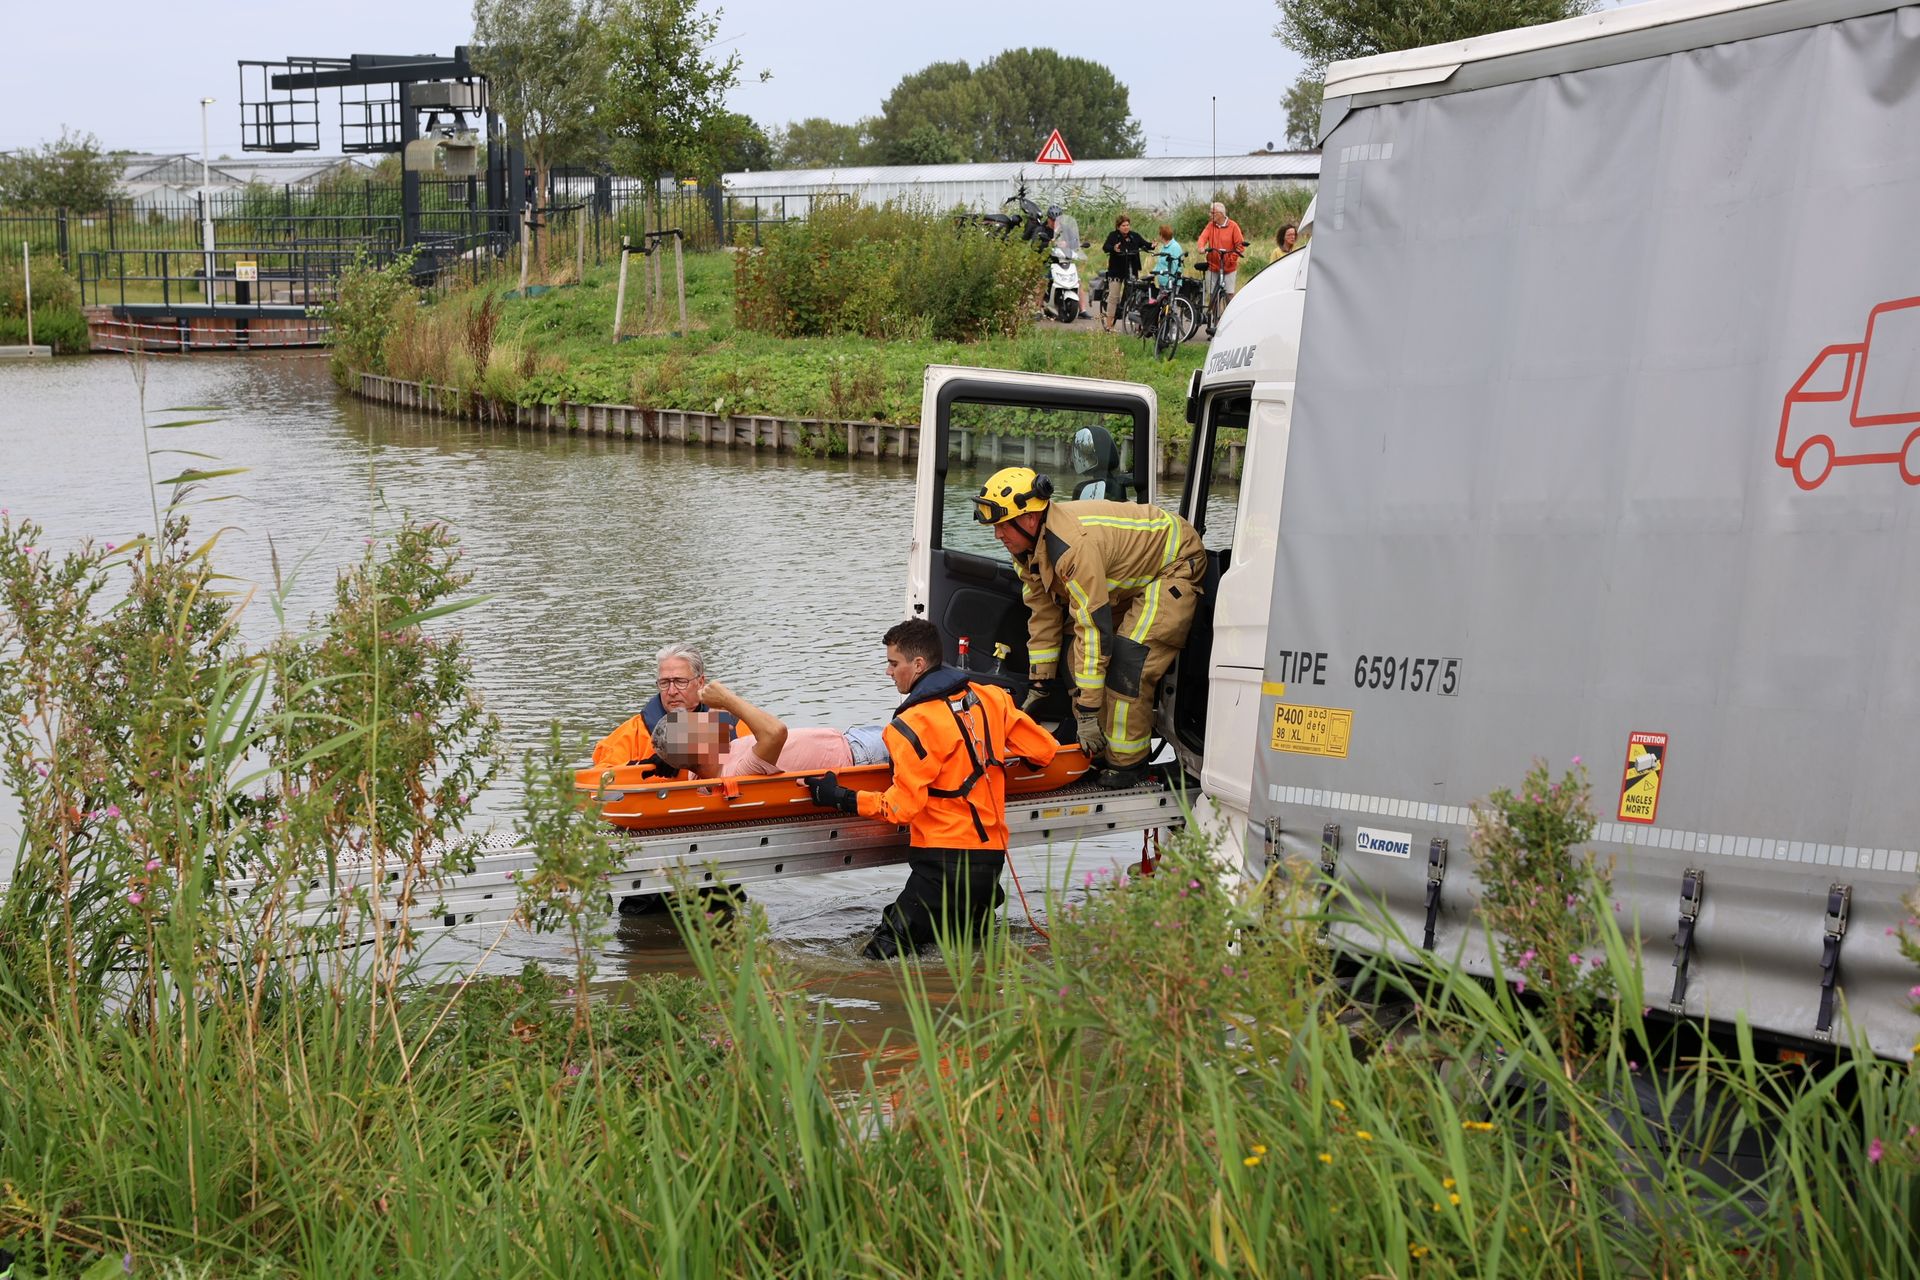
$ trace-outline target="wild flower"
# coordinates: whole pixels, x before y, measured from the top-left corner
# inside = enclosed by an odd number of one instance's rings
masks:
[[[1242,1159],[1243,1166],[1250,1168],[1258,1166],[1262,1162],[1262,1157],[1256,1154],[1251,1154]]]
[[[1490,1121],[1462,1121],[1463,1131],[1486,1133],[1494,1132],[1497,1128],[1496,1124]]]
[[[1884,1145],[1881,1139],[1877,1137],[1871,1140],[1868,1145],[1867,1156],[1869,1163],[1878,1164],[1884,1157]]]
[[[1317,1158],[1321,1163],[1331,1165],[1333,1162],[1333,1157],[1331,1153],[1327,1152],[1321,1152]]]

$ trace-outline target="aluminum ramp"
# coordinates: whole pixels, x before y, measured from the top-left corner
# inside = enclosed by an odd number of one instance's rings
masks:
[[[680,885],[739,885],[902,863],[910,854],[906,828],[867,819],[830,816],[736,823],[617,835],[626,857],[607,885],[616,898],[662,894]],[[1088,784],[1028,797],[1009,797],[1008,816],[1011,849],[1068,848],[1093,837],[1183,827],[1186,817],[1176,795],[1158,783],[1108,792]],[[507,923],[519,914],[519,878],[537,869],[535,854],[498,834],[484,840],[470,870],[416,885],[404,911],[416,932]],[[330,893],[322,879],[308,881],[304,902],[291,913],[293,922],[312,927],[352,918],[357,933],[372,933],[365,899],[372,879],[365,868],[343,865]],[[234,880],[219,886],[232,899],[250,898],[259,888],[253,880]],[[398,923],[403,904],[383,893],[378,907],[389,928]],[[400,874],[391,870],[383,876],[390,893],[398,893]]]

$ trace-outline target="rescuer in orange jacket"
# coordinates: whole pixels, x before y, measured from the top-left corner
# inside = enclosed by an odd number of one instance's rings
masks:
[[[661,768],[651,734],[662,717],[673,710],[707,710],[703,700],[706,679],[703,655],[690,644],[676,643],[664,647],[656,657],[657,691],[638,715],[632,717],[594,745],[592,757],[593,764],[600,769],[653,762],[657,771],[674,772],[671,768]],[[749,736],[752,730],[731,713],[720,712],[724,731],[733,736]]]
[[[1000,886],[1008,839],[1005,811],[1005,761],[1016,756],[1043,765],[1051,761],[1059,745],[997,685],[971,683],[963,672],[943,664],[938,628],[922,618],[896,624],[885,636],[889,675],[904,698],[883,735],[891,751],[892,783],[885,791],[854,791],[840,785],[832,773],[808,780],[815,803],[910,827],[910,875],[898,899],[886,909],[865,953],[869,959],[886,959],[934,940],[938,921],[970,929],[984,924],[1005,898]]]

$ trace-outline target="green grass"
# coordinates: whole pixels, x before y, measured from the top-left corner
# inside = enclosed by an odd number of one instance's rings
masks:
[[[1571,1084],[1527,1006],[1444,971],[1428,974],[1419,1017],[1384,1030],[1338,1017],[1351,1009],[1312,944],[1310,897],[1296,892],[1228,895],[1188,843],[1151,880],[1099,891],[1078,914],[1056,909],[1053,951],[1034,954],[994,937],[980,954],[954,953],[955,997],[931,1000],[910,965],[900,974],[912,1033],[883,1046],[851,1046],[750,919],[728,934],[688,921],[699,979],[649,982],[597,1007],[591,1032],[574,1033],[558,981],[535,974],[420,992],[373,1038],[364,997],[295,992],[257,1024],[206,1009],[78,1036],[1,984],[0,1242],[22,1252],[27,1274],[74,1275],[100,1256],[212,1275],[1137,1276],[1896,1276],[1908,1273],[1917,1204],[1912,1143],[1869,1163],[1867,1142],[1920,1121],[1920,1094],[1906,1069],[1848,1055],[1823,1079],[1765,1063],[1754,1049],[1674,1063],[1657,1085],[1660,1108],[1710,1093],[1731,1125],[1781,1128],[1774,1173],[1748,1206],[1661,1150],[1648,1123],[1608,1117],[1651,1055],[1632,1010],[1601,1027],[1596,1066]],[[846,1090],[840,1054],[864,1052],[863,1082]]]
[[[21,856],[0,906],[0,1235],[24,1276],[937,1276],[1888,1277],[1910,1275],[1920,1214],[1920,1080],[1848,1042],[1809,1070],[1746,1036],[1694,1046],[1648,1020],[1636,947],[1606,910],[1594,913],[1581,971],[1607,970],[1573,1037],[1526,992],[1468,977],[1324,889],[1310,863],[1242,887],[1193,833],[1171,841],[1157,873],[1119,884],[1089,876],[1081,902],[1047,904],[1048,946],[1028,951],[1001,933],[945,956],[953,995],[934,999],[914,963],[897,968],[909,1033],[874,1045],[841,1026],[750,910],[731,926],[695,911],[681,921],[698,978],[612,985],[584,1001],[582,971],[463,982],[426,964],[393,930],[342,954],[330,924],[303,930],[292,917],[344,848],[399,877],[384,894],[432,895],[421,853],[458,821],[490,771],[460,637],[437,626],[468,584],[450,531],[439,525],[391,529],[339,578],[331,611],[265,649],[248,648],[211,539],[195,547],[179,511],[219,467],[176,482],[165,534],[129,547],[47,554],[38,527],[0,515],[0,769],[20,802]],[[535,863],[516,883],[521,909],[568,929],[584,965],[602,912],[603,834],[577,804],[555,742],[517,828]],[[1407,967],[1337,968],[1319,929],[1336,917],[1380,930]],[[1768,1138],[1759,1177],[1711,1178],[1696,1152],[1751,1133]],[[250,899],[209,890],[238,867],[262,879]]]
[[[1132,380],[1149,384],[1160,394],[1162,434],[1179,434],[1187,380],[1205,347],[1184,346],[1175,361],[1160,361],[1137,339],[1099,333],[1091,320],[1069,330],[1038,326],[1019,336],[971,342],[903,341],[880,343],[857,337],[783,339],[740,330],[734,324],[731,254],[689,254],[686,260],[690,333],[681,338],[659,330],[678,325],[670,258],[666,266],[666,308],[653,314],[653,333],[612,343],[617,268],[589,268],[584,282],[527,299],[504,299],[492,346],[490,396],[512,403],[628,403],[654,408],[916,423],[925,367],[941,363]],[[427,308],[421,340],[399,356],[389,344],[389,371],[395,376],[471,388],[480,384],[460,336],[483,291],[499,298],[518,281],[505,277],[487,290],[455,292]],[[647,327],[640,261],[631,264],[624,326],[631,331]]]

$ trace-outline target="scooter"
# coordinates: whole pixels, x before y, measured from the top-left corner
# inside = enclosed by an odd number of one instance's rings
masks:
[[[1078,319],[1082,311],[1081,296],[1081,279],[1077,263],[1059,245],[1049,249],[1049,283],[1043,299],[1043,311],[1046,315],[1063,323],[1071,323]]]

